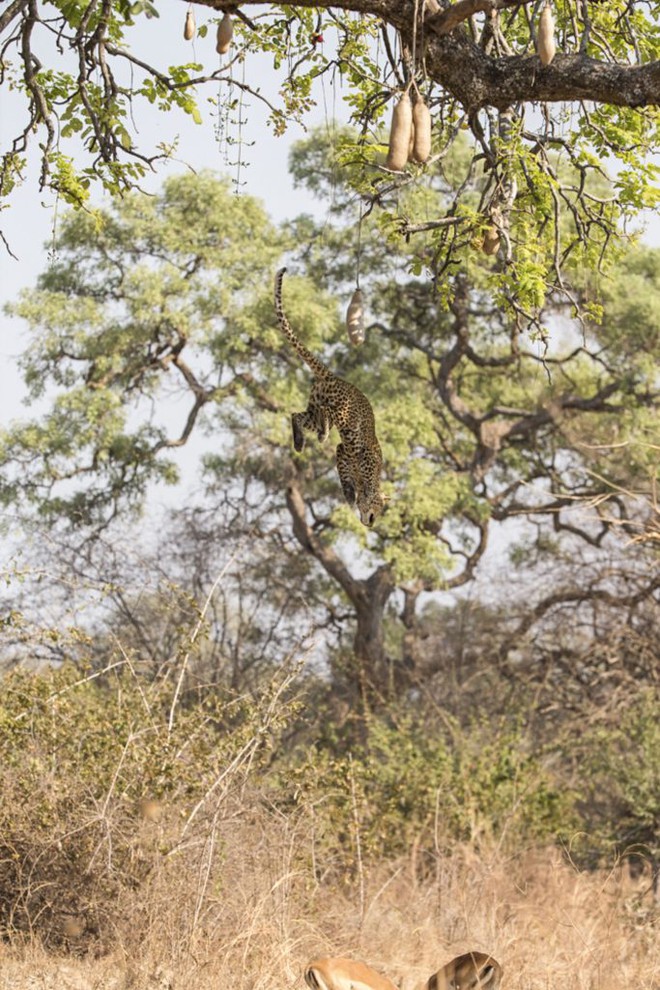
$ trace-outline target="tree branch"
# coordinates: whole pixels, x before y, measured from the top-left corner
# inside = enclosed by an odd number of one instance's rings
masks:
[[[500,649],[501,658],[505,659],[508,653],[537,622],[554,607],[566,604],[577,604],[590,601],[599,602],[618,608],[631,608],[651,597],[660,587],[660,573],[638,590],[629,594],[617,594],[605,588],[586,588],[582,587],[559,590],[543,598],[527,611],[512,633],[506,639]]]
[[[457,13],[451,8],[428,19],[428,35],[425,64],[428,75],[458,100],[471,113],[488,106],[505,109],[517,103],[544,102],[577,102],[584,101],[636,108],[660,105],[660,61],[632,65],[603,61],[581,54],[558,54],[549,66],[543,67],[537,55],[489,56],[464,32],[453,30],[448,36],[445,25],[456,20]],[[386,22],[399,31],[405,44],[412,46],[415,4],[411,0],[341,0],[343,9],[373,16]],[[337,0],[294,0],[289,6],[296,8],[326,9],[337,6]],[[196,0],[199,4],[224,12],[236,6],[232,0]],[[494,9],[510,5],[504,0],[490,0]],[[268,6],[270,0],[251,0],[251,5]],[[440,22],[440,32],[432,26],[436,17],[448,19]]]
[[[425,26],[432,30],[439,35],[446,35],[465,20],[477,13],[483,12],[490,16],[499,10],[514,7],[519,7],[523,3],[533,0],[458,0],[460,1],[450,6],[445,10],[436,14],[427,20]]]
[[[288,483],[286,491],[286,503],[292,519],[294,535],[304,550],[312,555],[322,566],[329,576],[336,580],[351,601],[355,602],[362,597],[361,583],[353,578],[341,559],[330,546],[322,542],[309,524],[306,517],[306,505],[297,480],[293,479]]]
[[[28,5],[29,0],[14,0],[0,16],[0,34],[21,10],[25,9]]]

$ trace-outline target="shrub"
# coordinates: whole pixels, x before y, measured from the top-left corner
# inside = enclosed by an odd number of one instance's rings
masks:
[[[618,855],[646,857],[650,860],[656,875],[660,864],[660,698],[657,691],[651,688],[640,692],[618,716],[617,724],[600,725],[585,733],[579,746],[583,797],[582,811],[589,842],[589,852],[611,857],[613,849]]]
[[[0,807],[0,928],[6,933],[37,933],[47,945],[66,941],[68,920],[79,917],[85,934],[111,942],[123,893],[136,889],[176,851],[195,823],[195,837],[203,843],[209,828],[213,828],[228,796],[266,756],[272,737],[286,720],[288,705],[281,699],[288,673],[256,700],[221,697],[217,692],[197,693],[194,703],[181,704],[174,680],[166,673],[149,682],[135,674],[128,662],[100,675],[66,666],[37,673],[17,670],[5,677],[0,702],[0,788],[4,799]]]
[[[280,777],[278,800],[285,806],[306,806],[313,810],[318,843],[317,856],[325,855],[327,863],[350,872],[358,852],[365,862],[398,856],[417,846],[440,854],[460,840],[480,845],[495,842],[511,849],[568,834],[574,825],[573,794],[555,779],[545,755],[534,751],[524,729],[519,725],[475,723],[467,730],[461,730],[457,723],[450,723],[450,731],[431,730],[409,716],[394,724],[381,718],[369,721],[367,744],[349,757],[335,756],[331,751],[312,748],[296,767],[287,771],[289,781],[297,783],[293,792]]]

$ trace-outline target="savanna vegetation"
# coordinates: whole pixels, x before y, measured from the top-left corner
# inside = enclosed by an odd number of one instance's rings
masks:
[[[14,0],[0,13],[0,80],[22,103],[26,118],[3,151],[0,192],[9,204],[37,142],[41,187],[59,197],[49,266],[7,309],[26,329],[21,366],[30,408],[0,430],[0,499],[9,551],[4,569],[0,714],[0,987],[300,986],[302,966],[315,953],[359,955],[410,990],[452,956],[472,948],[494,953],[511,988],[657,988],[660,825],[658,402],[660,255],[628,234],[643,212],[657,203],[657,4],[568,1],[554,6],[554,28],[541,39],[541,4],[495,0],[270,4],[196,3],[181,6],[182,47],[192,41],[195,61],[153,66],[141,49],[160,4]],[[264,204],[212,172],[169,177],[154,196],[138,190],[149,168],[177,152],[173,142],[152,150],[138,141],[141,114],[179,110],[202,123],[204,84],[221,85],[212,105],[229,127],[246,94],[264,103],[278,134],[338,75],[344,82],[352,125],[314,130],[290,152],[291,181],[316,197],[316,213],[277,223]],[[310,376],[276,327],[272,273],[286,262],[286,311],[305,344],[368,396],[375,410],[389,508],[369,530],[342,501],[331,443],[292,450],[290,413],[305,408]],[[350,341],[343,316],[357,284],[365,294],[365,342]],[[281,73],[279,93],[265,93],[250,80],[260,59]],[[394,105],[417,124],[409,144],[387,131]],[[94,183],[113,195],[99,208]]]
[[[466,947],[483,948],[500,956],[510,985],[604,986],[654,980],[658,830],[658,655],[656,471],[658,252],[630,247],[608,278],[576,271],[573,286],[600,314],[587,323],[550,293],[541,315],[549,333],[541,343],[517,331],[484,281],[492,262],[478,250],[448,296],[416,271],[418,247],[385,237],[377,217],[362,221],[360,263],[368,310],[366,343],[352,348],[341,317],[353,276],[344,249],[353,201],[327,135],[313,134],[292,155],[293,176],[330,201],[327,217],[274,225],[261,205],[211,174],[171,179],[156,198],[132,194],[105,213],[71,213],[61,220],[57,255],[38,283],[11,306],[31,332],[22,365],[35,413],[4,430],[2,499],[27,546],[9,568],[0,733],[3,803],[0,905],[16,973],[48,954],[82,957],[70,974],[115,980],[221,982],[298,984],[305,957],[319,950],[363,955],[408,986]],[[391,505],[371,531],[341,501],[330,443],[292,452],[289,412],[303,407],[309,378],[274,326],[271,274],[288,254],[287,308],[302,337],[336,369],[361,385],[375,406]],[[177,506],[153,520],[154,490],[178,480],[175,450],[191,444]],[[467,154],[452,166],[461,183]],[[444,173],[433,195],[449,195]]]

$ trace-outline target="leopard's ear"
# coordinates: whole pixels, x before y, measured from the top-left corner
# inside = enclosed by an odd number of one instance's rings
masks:
[[[381,498],[384,505],[391,501],[391,496],[387,494],[381,494]]]

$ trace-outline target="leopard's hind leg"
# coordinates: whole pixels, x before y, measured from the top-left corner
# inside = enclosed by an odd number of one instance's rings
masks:
[[[303,451],[305,443],[304,430],[306,427],[306,413],[293,413],[291,417],[292,423],[292,429],[294,449],[299,452]]]
[[[322,443],[328,439],[332,425],[329,416],[320,410],[316,418],[316,427],[318,439]]]
[[[353,474],[351,459],[344,444],[340,443],[336,449],[336,462],[343,493],[346,501],[350,506],[354,506],[357,499],[357,493],[356,486]]]

